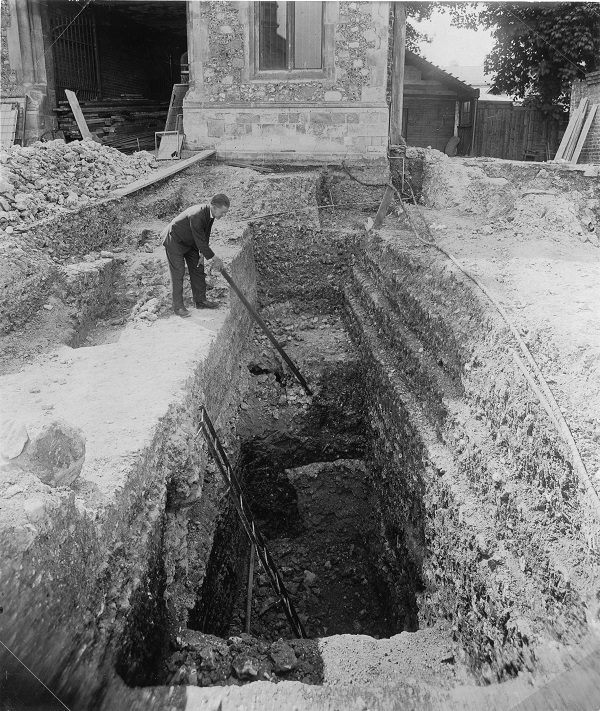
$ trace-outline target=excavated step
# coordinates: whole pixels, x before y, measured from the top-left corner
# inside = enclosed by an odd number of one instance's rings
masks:
[[[394,379],[403,381],[395,388],[414,425],[414,431],[423,439],[428,456],[442,475],[441,480],[452,479],[456,497],[461,502],[457,521],[463,528],[473,522],[473,538],[470,547],[479,553],[479,568],[491,568],[491,576],[485,571],[488,593],[486,602],[502,606],[502,597],[506,589],[524,591],[517,597],[522,617],[537,620],[539,628],[543,628],[545,606],[555,604],[554,590],[544,590],[549,570],[555,570],[560,578],[561,560],[552,549],[541,549],[538,540],[522,540],[521,555],[516,555],[501,544],[495,547],[494,556],[489,555],[498,530],[508,538],[523,520],[535,518],[535,512],[517,501],[515,512],[512,490],[508,497],[503,485],[506,478],[519,479],[518,467],[506,461],[505,453],[494,440],[491,430],[471,411],[466,402],[458,397],[460,390],[426,351],[427,343],[437,339],[431,337],[421,343],[398,316],[401,294],[393,304],[369,276],[368,272],[355,267],[353,290],[360,300],[348,293],[348,303],[355,329],[360,332],[359,338],[375,360],[380,359],[382,376],[392,383]],[[515,626],[512,632],[517,647],[528,657],[526,627],[520,633]],[[408,380],[427,404],[427,415],[404,386]],[[507,659],[497,658],[498,667],[522,666],[523,658]],[[377,284],[390,286],[396,282],[380,274]],[[450,447],[440,454],[437,437],[441,437]],[[375,261],[371,261],[369,271],[373,274]],[[435,428],[426,434],[432,420]],[[447,466],[448,460],[456,460],[452,467]],[[504,516],[499,518],[498,511],[503,509]],[[465,486],[471,491],[465,498]],[[452,569],[452,564],[446,563],[446,569]],[[577,607],[577,595],[572,602]],[[580,618],[574,626],[581,626]],[[392,436],[392,427],[386,436]],[[483,610],[486,617],[490,610]]]

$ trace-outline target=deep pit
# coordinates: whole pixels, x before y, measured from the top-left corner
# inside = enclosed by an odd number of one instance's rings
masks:
[[[458,708],[459,699],[472,698],[473,708],[508,708],[595,649],[597,552],[589,542],[595,519],[584,483],[549,415],[515,357],[514,338],[489,301],[445,255],[420,242],[405,217],[389,216],[384,231],[366,235],[362,225],[371,212],[342,208],[341,203],[368,201],[343,170],[266,176],[218,167],[151,190],[135,205],[120,206],[119,240],[101,245],[107,252],[68,258],[48,310],[38,316],[33,350],[12,331],[4,361],[7,384],[18,393],[20,369],[29,369],[27,391],[35,399],[40,382],[57,383],[92,375],[108,391],[107,402],[98,401],[94,420],[79,416],[88,438],[88,468],[72,489],[48,491],[27,479],[10,500],[27,495],[51,500],[30,544],[11,548],[28,563],[22,604],[35,611],[38,591],[53,602],[56,620],[68,609],[88,611],[56,644],[58,666],[45,677],[83,708],[160,708],[184,686],[190,710],[217,698],[227,710],[248,702],[243,686],[254,689],[253,708],[352,708],[358,692],[366,707],[390,710],[404,698],[419,698],[423,708]],[[212,295],[225,307],[208,316],[194,314],[193,331],[170,316],[167,275],[158,239],[161,224],[201,189],[215,193],[217,184],[239,201],[218,241],[240,286],[258,303],[261,314],[310,383],[315,397],[308,397],[217,276],[212,278]],[[198,430],[199,405],[206,405],[310,639],[296,639],[259,563],[255,561],[250,633],[245,633],[249,546],[230,498]],[[482,218],[443,207],[410,209],[417,225],[424,214],[443,244],[475,271],[502,276],[496,288],[528,278],[512,259],[523,247],[509,220],[496,224],[497,235],[481,230]],[[562,269],[564,249],[584,280],[595,275],[597,247],[582,240],[565,246],[564,235],[536,242],[536,250]],[[530,348],[556,383],[558,352],[564,325],[554,314],[554,331],[519,322]],[[59,551],[67,520],[87,557],[66,575],[59,566],[33,582],[47,564],[47,546]],[[164,383],[158,373],[186,339],[176,379]],[[582,457],[592,472],[597,456],[579,420]],[[56,398],[56,413],[74,422],[78,411],[72,399]],[[283,203],[296,206],[289,215],[252,219]],[[68,580],[62,601],[45,594],[57,585],[52,580]],[[524,174],[510,179],[540,184],[534,168],[523,166]],[[21,651],[38,670],[44,664],[24,641]],[[135,379],[149,367],[148,354],[159,360],[146,382]],[[598,391],[589,370],[586,374],[592,408]],[[75,368],[80,360],[87,367],[64,377],[49,370]],[[45,638],[53,638],[52,615],[44,615]],[[116,356],[119,352],[133,361],[128,370]],[[121,459],[108,459],[117,441]],[[86,383],[85,395],[104,391]],[[564,407],[569,419],[577,417],[571,404]],[[141,430],[139,413],[153,430]],[[113,483],[114,470],[128,472]],[[69,345],[53,356],[57,342]],[[588,188],[574,183],[573,194]]]

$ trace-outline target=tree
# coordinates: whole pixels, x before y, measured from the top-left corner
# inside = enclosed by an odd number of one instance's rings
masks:
[[[493,30],[495,46],[485,60],[484,70],[493,76],[492,93],[503,93],[540,105],[568,105],[571,83],[576,79],[583,79],[587,73],[600,68],[600,6],[595,3],[494,3],[490,2],[466,11],[463,7],[454,12],[454,24],[473,28],[479,25]]]

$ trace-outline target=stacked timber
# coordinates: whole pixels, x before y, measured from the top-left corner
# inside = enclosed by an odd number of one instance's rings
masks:
[[[80,104],[83,115],[90,131],[94,135],[103,143],[126,153],[131,153],[138,150],[154,150],[155,132],[164,130],[169,106],[168,102],[153,102],[145,100],[108,100],[100,102],[84,102]],[[72,111],[67,102],[61,102],[56,110],[59,128],[64,134],[67,141],[81,139],[81,135]]]
[[[556,162],[561,160],[576,164],[579,158],[592,123],[595,117],[597,109],[597,104],[592,105],[588,114],[588,99],[583,97],[578,107],[571,117],[568,125],[558,150],[555,157]]]

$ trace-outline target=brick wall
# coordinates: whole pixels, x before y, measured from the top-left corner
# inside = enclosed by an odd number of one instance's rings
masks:
[[[571,117],[578,106],[582,98],[587,97],[589,101],[588,110],[591,105],[596,104],[600,104],[600,70],[587,75],[585,80],[576,82],[572,86],[570,113]],[[579,164],[592,163],[600,163],[600,108],[599,108],[591,125],[588,134],[578,161]]]
[[[190,89],[184,103],[184,128],[188,148],[214,147],[222,151],[253,152],[285,152],[291,156],[312,156],[329,160],[333,157],[379,158],[385,155],[388,130],[388,110],[386,95],[389,2],[344,2],[324,2],[324,33],[323,68],[317,71],[259,73],[254,65],[254,3],[200,2],[190,4]]]

